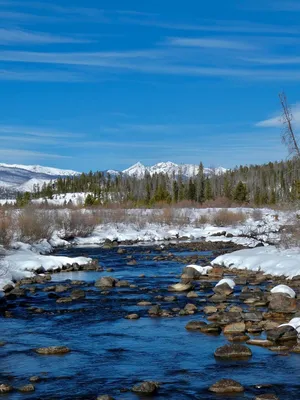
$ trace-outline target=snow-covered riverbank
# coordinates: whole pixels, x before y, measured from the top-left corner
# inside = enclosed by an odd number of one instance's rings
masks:
[[[159,216],[164,214],[162,210],[126,210],[127,216],[133,216],[133,222],[112,222],[99,224],[88,237],[76,237],[70,243],[63,239],[60,231],[55,231],[49,241],[43,240],[33,245],[21,243],[13,243],[11,251],[3,251],[3,256],[0,260],[0,290],[8,283],[33,275],[35,271],[54,270],[68,264],[76,263],[80,265],[92,262],[89,258],[81,257],[76,259],[49,255],[56,247],[68,245],[84,246],[93,245],[103,245],[106,241],[152,243],[160,241],[185,240],[224,242],[231,242],[251,248],[259,245],[268,246],[237,253],[228,254],[214,261],[214,263],[241,268],[250,268],[254,270],[259,270],[276,275],[294,276],[300,273],[300,254],[297,249],[289,250],[280,250],[268,244],[280,242],[280,229],[295,213],[279,212],[267,209],[259,210],[260,218],[255,218],[255,213],[253,209],[237,208],[229,212],[243,213],[245,217],[243,222],[219,226],[210,222],[221,209],[177,209],[173,210],[177,217],[186,222],[176,223],[159,222]],[[206,222],[199,222],[203,216],[209,216]],[[158,221],[150,222],[154,214]]]

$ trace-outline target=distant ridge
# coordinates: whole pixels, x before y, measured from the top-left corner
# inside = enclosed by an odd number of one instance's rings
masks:
[[[197,175],[199,170],[199,166],[194,164],[177,164],[169,161],[167,162],[160,162],[152,166],[148,167],[139,162],[121,172],[129,176],[133,176],[139,178],[143,178],[147,172],[151,175],[162,173],[172,177],[173,175],[177,176],[180,174],[184,177],[189,178]],[[222,167],[216,168],[204,168],[204,174],[209,176],[210,175],[215,174],[219,175],[224,173],[228,170]]]
[[[44,183],[48,183],[55,180],[60,177],[77,176],[81,174],[81,172],[37,165],[8,164],[0,163],[0,196],[3,197],[13,196],[17,192],[33,191],[37,185],[41,188]],[[181,174],[183,177],[188,178],[195,176],[198,172],[200,166],[191,164],[178,164],[171,162],[160,162],[152,166],[146,166],[139,162],[122,171],[110,170],[102,171],[105,173],[114,176],[121,174],[142,179],[147,172],[151,175],[158,173],[166,174],[171,177],[173,176],[177,177]],[[204,172],[206,175],[219,174],[226,172],[225,168],[220,167],[218,168],[204,168]]]

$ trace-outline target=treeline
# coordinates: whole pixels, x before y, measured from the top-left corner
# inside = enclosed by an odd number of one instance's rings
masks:
[[[22,206],[28,204],[33,198],[41,198],[50,199],[56,194],[62,194],[78,192],[88,193],[85,203],[86,206],[115,203],[123,204],[130,203],[134,206],[152,206],[158,203],[178,203],[186,200],[201,204],[218,199],[228,205],[232,203],[244,205],[248,204],[257,206],[296,202],[300,197],[300,168],[299,161],[295,159],[282,162],[272,162],[262,165],[241,166],[220,175],[212,174],[208,176],[204,174],[203,163],[199,164],[199,173],[192,178],[188,179],[181,175],[171,177],[165,174],[146,174],[144,178],[140,179],[123,175],[111,176],[102,172],[84,173],[79,176],[59,178],[56,182],[51,182],[41,188],[37,185],[32,193],[17,194],[17,205]]]

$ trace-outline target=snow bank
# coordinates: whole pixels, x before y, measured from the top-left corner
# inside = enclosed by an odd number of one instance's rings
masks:
[[[300,334],[300,318],[296,317],[289,321],[289,323],[279,325],[281,326],[279,327],[284,326],[292,326],[298,333],[298,337]]]
[[[210,266],[204,266],[206,267],[195,265],[187,265],[186,268],[192,268],[196,270],[202,275],[207,275],[208,271],[209,271],[213,268]]]
[[[230,288],[233,289],[235,289],[233,288],[237,285],[235,283],[232,279],[226,278],[222,279],[214,286],[219,286],[223,284],[227,283]]]
[[[212,265],[222,265],[229,268],[246,269],[254,271],[263,271],[265,274],[269,274],[275,276],[284,276],[290,279],[300,274],[300,248],[284,250],[277,248],[274,246],[268,246],[264,247],[259,247],[252,249],[239,250],[229,254],[225,254],[218,257],[212,261]]]
[[[271,293],[283,293],[288,295],[292,298],[295,298],[296,296],[296,294],[293,289],[286,285],[281,284],[274,287],[271,291]]]
[[[45,242],[43,242],[39,245],[32,246],[22,243],[15,243],[15,251],[8,253],[0,262],[0,292],[6,284],[14,282],[26,277],[34,276],[34,271],[40,271],[55,270],[69,264],[77,263],[79,265],[84,265],[90,263],[93,259],[84,257],[75,257],[75,258],[60,256],[44,255],[39,253],[49,249],[50,244],[47,247]]]

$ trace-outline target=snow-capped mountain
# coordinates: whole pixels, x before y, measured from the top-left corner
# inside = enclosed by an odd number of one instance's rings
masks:
[[[140,179],[144,177],[147,172],[151,175],[162,173],[170,176],[178,176],[181,174],[183,177],[188,178],[195,176],[199,170],[199,166],[192,164],[176,164],[172,162],[161,162],[149,167],[143,165],[142,163],[138,162],[132,166],[122,171],[122,173],[126,175],[135,177]],[[216,168],[204,168],[204,174],[207,175],[217,174],[218,175],[225,173],[226,169],[222,167]]]
[[[81,173],[74,171],[70,170],[66,170],[49,167],[45,167],[37,165],[33,166],[14,164],[11,165],[9,164],[0,163],[0,184],[1,192],[8,193],[14,193],[20,191],[32,191],[35,185],[42,187],[43,183],[47,183],[52,180],[56,180],[58,177],[71,176],[79,175]]]

